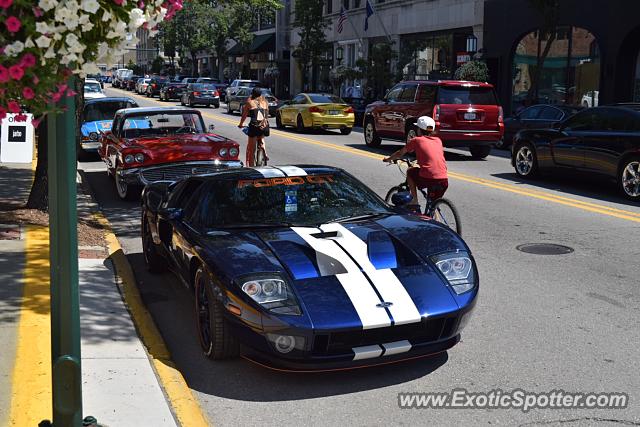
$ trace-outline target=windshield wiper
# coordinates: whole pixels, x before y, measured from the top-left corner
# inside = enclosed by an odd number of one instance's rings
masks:
[[[350,221],[355,221],[383,217],[393,215],[393,213],[389,212],[368,212],[363,214],[357,215],[353,215],[345,216],[334,219],[328,222],[334,222],[338,223]]]

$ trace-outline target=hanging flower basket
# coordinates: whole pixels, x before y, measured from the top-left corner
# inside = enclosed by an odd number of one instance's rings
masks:
[[[114,64],[122,56],[127,44],[136,44],[135,32],[141,27],[148,29],[151,35],[155,35],[157,25],[165,19],[170,19],[182,6],[182,0],[152,0],[135,2],[123,0],[0,0],[0,56],[2,60],[0,67],[0,119],[8,112],[21,113],[21,107],[39,117],[47,113],[61,111],[55,104],[63,97],[76,95],[67,84],[68,78],[74,74],[83,77],[87,74],[99,73],[98,63]],[[127,34],[132,34],[131,38],[127,41]]]

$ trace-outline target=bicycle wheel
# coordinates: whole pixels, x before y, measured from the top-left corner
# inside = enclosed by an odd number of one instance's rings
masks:
[[[434,202],[431,209],[432,215],[430,215],[434,220],[448,227],[460,235],[461,235],[462,228],[460,218],[457,209],[452,202],[442,197]]]

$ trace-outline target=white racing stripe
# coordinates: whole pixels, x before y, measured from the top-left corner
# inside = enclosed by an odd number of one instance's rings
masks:
[[[285,174],[280,170],[271,166],[264,166],[262,167],[254,167],[253,169],[259,172],[263,175],[264,178],[274,178],[285,177]]]
[[[282,171],[288,176],[306,176],[307,172],[303,169],[295,166],[275,166]]]
[[[389,343],[385,343],[381,344],[385,351],[383,356],[388,356],[408,352],[412,348],[412,344],[407,340],[399,341]]]
[[[385,309],[377,306],[381,301],[367,279],[362,273],[359,267],[331,240],[317,238],[311,235],[319,232],[316,228],[292,227],[293,231],[299,235],[318,254],[317,261],[321,274],[325,275],[337,270],[347,272],[335,274],[348,296],[356,311],[361,321],[363,329],[369,329],[390,326],[391,321]],[[335,265],[335,262],[340,263],[343,269]]]
[[[413,301],[407,292],[404,286],[396,276],[391,269],[376,269],[370,261],[368,254],[367,244],[350,231],[340,224],[336,223],[332,223],[320,226],[321,230],[328,232],[337,232],[338,236],[330,238],[339,243],[347,252],[360,266],[370,279],[382,297],[383,301],[393,303],[388,308],[396,325],[420,322],[421,316]]]

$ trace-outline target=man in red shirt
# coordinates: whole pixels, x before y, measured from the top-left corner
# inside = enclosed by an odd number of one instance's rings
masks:
[[[409,141],[405,146],[388,157],[383,159],[384,162],[391,162],[401,158],[408,153],[415,152],[419,167],[414,167],[407,170],[407,178],[412,198],[411,205],[418,205],[417,188],[427,188],[429,196],[432,200],[442,198],[448,187],[448,180],[446,160],[445,161],[442,141],[438,137],[430,136],[435,129],[435,122],[431,117],[423,116],[418,118],[416,125],[416,132],[417,136]]]

